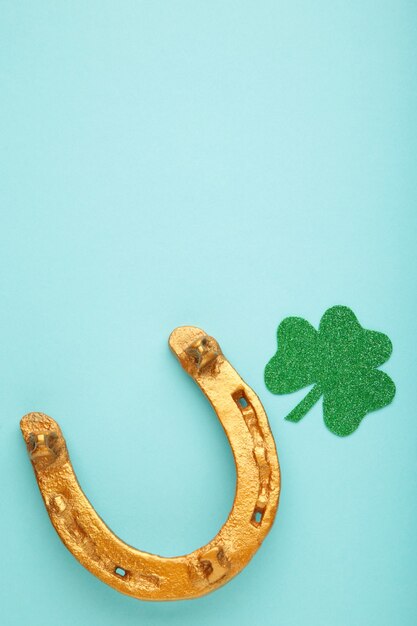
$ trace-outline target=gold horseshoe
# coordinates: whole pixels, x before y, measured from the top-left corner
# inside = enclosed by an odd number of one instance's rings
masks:
[[[277,511],[280,489],[280,473],[275,445],[265,412],[257,395],[243,381],[224,356],[216,340],[195,327],[186,326],[175,329],[169,339],[169,345],[183,367],[196,382],[210,401],[222,424],[231,445],[236,466],[237,482],[234,502],[228,519],[214,539],[203,547],[187,555],[167,558],[134,549],[120,540],[99,517],[79,486],[68,455],[65,440],[58,425],[53,419],[42,413],[29,413],[21,419],[21,429],[47,511],[52,523],[64,544],[82,565],[104,582],[121,592],[139,599],[157,601],[195,598],[206,594],[225,584],[245,567],[259,547],[272,526]]]

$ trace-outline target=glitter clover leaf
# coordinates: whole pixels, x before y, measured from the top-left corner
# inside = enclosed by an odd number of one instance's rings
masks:
[[[323,415],[326,426],[336,435],[345,436],[355,431],[364,417],[370,412],[391,404],[395,394],[395,385],[389,376],[377,368],[388,360],[392,352],[392,344],[388,336],[382,333],[365,329],[361,326],[352,310],[344,306],[334,306],[326,311],[321,319],[318,332],[306,319],[295,317],[285,318],[277,328],[278,350],[265,367],[265,384],[273,394],[288,394],[309,386],[314,385],[302,401],[285,418],[294,422],[300,421],[323,395]]]

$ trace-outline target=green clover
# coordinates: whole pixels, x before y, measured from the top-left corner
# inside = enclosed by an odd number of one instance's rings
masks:
[[[360,325],[352,310],[344,306],[334,306],[326,311],[321,319],[318,332],[306,319],[295,317],[285,318],[277,328],[278,350],[265,367],[265,384],[273,394],[288,394],[308,386],[315,385],[300,403],[285,418],[294,422],[300,421],[323,395],[323,415],[326,426],[334,433],[340,436],[349,435],[357,429],[361,421],[367,414],[391,403],[395,394],[395,385],[389,376],[377,368],[388,360],[392,352],[391,340],[385,334],[365,329]]]

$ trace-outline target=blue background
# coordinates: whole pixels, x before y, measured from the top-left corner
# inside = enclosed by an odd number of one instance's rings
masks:
[[[14,2],[0,2],[1,139],[0,328],[1,623],[7,626],[138,625],[172,626],[219,625],[410,626],[417,623],[416,322],[415,308],[417,197],[415,182],[417,149],[416,3],[403,1],[139,1]],[[233,364],[262,399],[270,419],[282,466],[282,496],[276,524],[259,553],[241,575],[213,595],[190,602],[150,604],[122,596],[90,575],[62,546],[46,515],[18,427],[22,414],[36,409],[54,416],[63,428],[80,482],[99,513],[122,539],[144,550],[171,556],[193,550],[210,539],[225,520],[233,500],[235,475],[232,456],[220,425],[199,390],[184,373],[166,346],[170,330],[181,324],[199,325],[216,337]],[[275,350],[275,327],[287,315],[301,315],[316,325],[325,309],[337,303],[352,307],[363,326],[388,333],[395,350],[385,369],[398,385],[393,405],[367,417],[354,435],[340,440],[324,427],[320,403],[297,426],[282,419],[306,393],[274,397],[263,385],[263,367]]]

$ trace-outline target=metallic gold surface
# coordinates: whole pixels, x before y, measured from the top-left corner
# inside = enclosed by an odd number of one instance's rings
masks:
[[[175,329],[169,338],[169,345],[183,367],[202,389],[219,417],[230,443],[236,464],[237,482],[234,502],[229,517],[214,539],[202,548],[183,556],[166,558],[137,550],[121,541],[101,520],[79,486],[68,455],[65,440],[58,425],[53,419],[42,413],[29,413],[21,419],[21,427],[42,496],[51,521],[63,542],[80,563],[104,582],[121,592],[143,600],[170,600],[194,598],[208,593],[223,585],[243,569],[260,546],[271,527],[277,510],[280,490],[280,477],[277,453],[266,415],[258,397],[243,381],[224,356],[217,342],[198,328],[185,326]]]

